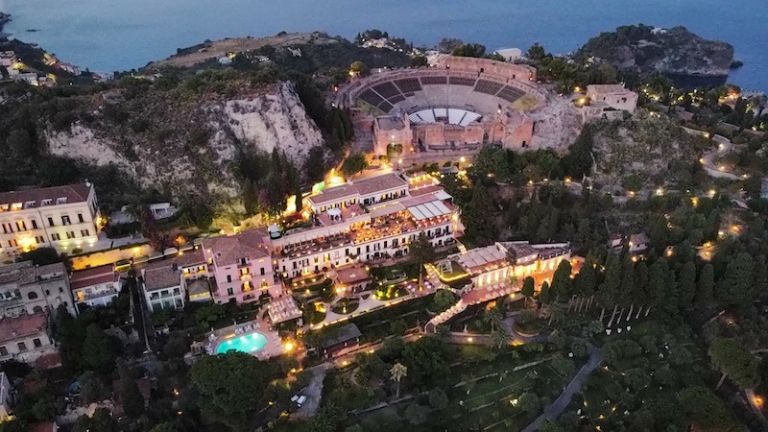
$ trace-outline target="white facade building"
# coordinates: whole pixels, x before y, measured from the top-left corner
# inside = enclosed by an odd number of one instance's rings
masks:
[[[79,304],[86,304],[92,307],[106,306],[112,302],[118,296],[121,286],[121,281],[119,273],[115,269],[114,263],[106,265],[73,272],[70,278],[70,284],[74,299]]]
[[[93,245],[98,239],[100,214],[93,185],[89,183],[80,183],[71,185],[22,190],[0,193],[0,252],[7,256],[14,256],[21,252],[48,246],[62,252]]]
[[[149,268],[142,270],[143,282],[142,286],[147,306],[153,312],[165,309],[180,309],[184,307],[186,294],[182,282],[181,272],[177,266],[172,264],[158,267]]]
[[[41,266],[35,266],[30,260],[0,267],[0,316],[16,316],[54,311],[61,305],[65,306],[68,312],[74,316],[77,312],[70,288],[67,272],[63,263],[58,263]]]

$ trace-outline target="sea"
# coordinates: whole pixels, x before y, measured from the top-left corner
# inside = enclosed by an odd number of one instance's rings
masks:
[[[406,38],[418,46],[435,46],[444,36],[485,44],[489,50],[513,47],[525,49],[535,42],[542,43],[549,52],[566,53],[575,50],[590,37],[623,25],[640,23],[662,27],[681,25],[706,38],[726,41],[734,45],[737,59],[745,64],[728,79],[746,90],[768,91],[768,0],[741,0],[734,2],[718,0],[363,0],[5,0],[0,0],[0,10],[12,14],[13,20],[4,31],[21,40],[35,43],[64,60],[100,73],[133,69],[175,53],[177,48],[190,46],[208,39],[213,40],[228,37],[272,35],[281,31],[321,31],[350,38],[364,29],[376,28],[388,31],[390,35]]]

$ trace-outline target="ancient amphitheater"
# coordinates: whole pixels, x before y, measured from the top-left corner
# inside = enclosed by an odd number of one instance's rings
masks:
[[[533,67],[490,60],[443,55],[437,57],[430,67],[382,71],[357,80],[339,91],[336,104],[353,109],[357,122],[373,132],[373,151],[378,155],[387,155],[413,161],[423,161],[435,156],[470,155],[477,152],[484,144],[498,144],[511,149],[530,148],[537,123],[527,114],[546,105],[546,93],[536,85],[536,71]]]

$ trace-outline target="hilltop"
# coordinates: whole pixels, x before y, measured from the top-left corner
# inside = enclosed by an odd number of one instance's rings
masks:
[[[665,29],[640,24],[618,27],[614,32],[605,32],[589,40],[578,52],[578,56],[599,58],[622,70],[632,71],[643,75],[657,72],[665,74],[708,77],[720,77],[727,76],[734,60],[734,47],[725,42],[704,39],[681,26]]]

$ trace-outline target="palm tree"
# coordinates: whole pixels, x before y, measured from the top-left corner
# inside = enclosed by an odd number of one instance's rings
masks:
[[[395,381],[397,385],[396,390],[396,398],[394,399],[399,399],[400,391],[400,385],[401,381],[407,374],[407,367],[398,362],[394,364],[390,370],[391,378]]]

